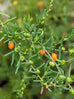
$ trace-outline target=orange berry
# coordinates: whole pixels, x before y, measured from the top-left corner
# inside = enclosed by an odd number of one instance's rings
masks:
[[[57,55],[54,53],[53,52],[51,56],[54,61],[58,60],[57,59]]]
[[[45,4],[41,1],[39,2],[38,3],[38,7],[43,7],[44,5]]]
[[[43,57],[45,53],[46,54],[47,54],[45,50],[40,50],[40,53]]]
[[[14,43],[12,42],[11,41],[8,45],[9,50],[10,49],[13,49],[14,47]]]
[[[13,4],[15,7],[18,3],[18,1],[14,1]]]

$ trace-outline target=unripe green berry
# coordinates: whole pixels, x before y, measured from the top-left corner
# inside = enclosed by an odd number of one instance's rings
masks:
[[[50,60],[49,65],[53,67],[55,66],[55,63],[52,61],[51,62]]]
[[[16,46],[18,47],[15,47],[15,52],[19,52],[17,51],[20,50],[20,46]]]
[[[42,17],[42,20],[45,20],[45,17]]]
[[[72,89],[70,89],[69,91],[73,96],[74,94],[74,90]]]
[[[47,83],[44,83],[45,86],[47,86]]]
[[[46,86],[47,90],[49,87],[47,84]]]
[[[18,37],[17,33],[15,36],[16,37]]]
[[[3,31],[0,31],[1,34],[3,34]]]
[[[67,77],[67,82],[71,84],[73,81],[71,77]]]
[[[24,52],[23,55],[24,53],[24,55],[28,53]]]
[[[24,83],[24,79],[22,79],[21,82]]]
[[[68,39],[69,38],[64,38],[64,41],[67,41]]]
[[[61,47],[63,48],[60,50],[65,51],[65,47]]]
[[[26,52],[30,51],[28,50],[30,49],[26,49]]]
[[[44,21],[42,21],[41,23],[43,26],[44,22]]]
[[[40,70],[38,68],[37,70],[37,74],[40,74]]]
[[[21,87],[22,92],[24,89],[24,87]]]
[[[74,53],[74,49],[69,49],[69,53],[72,54]]]
[[[20,61],[24,61],[25,59],[25,58],[22,54],[20,57]]]
[[[25,33],[23,34],[27,37],[31,37],[31,34],[29,33]]]
[[[67,78],[63,75],[59,75],[59,79],[62,81],[63,81]]]
[[[54,82],[50,81],[50,85],[53,85],[53,83]]]
[[[19,36],[18,39],[21,39],[21,36]]]
[[[65,65],[66,61],[65,60],[61,60],[61,65]]]
[[[8,34],[4,34],[4,37],[8,36],[6,35]]]
[[[15,52],[18,52],[18,50],[16,46],[15,48]]]
[[[34,64],[32,60],[29,60],[29,62],[32,66]]]

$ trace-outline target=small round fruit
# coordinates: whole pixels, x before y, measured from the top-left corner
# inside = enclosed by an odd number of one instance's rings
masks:
[[[38,7],[43,7],[44,6],[44,2],[40,1],[39,3],[38,1]]]
[[[3,31],[0,31],[1,34],[3,34]]]
[[[61,65],[65,65],[66,61],[65,60],[61,60]]]
[[[40,53],[43,57],[44,55],[45,53],[46,55],[46,51],[44,50],[40,50]]]
[[[62,81],[63,81],[67,78],[63,75],[59,75],[59,79]]]
[[[73,96],[74,94],[74,90],[72,89],[70,89],[69,91]]]
[[[73,81],[71,77],[67,77],[67,81],[70,85]]]
[[[57,54],[56,53],[52,53],[51,56],[54,61],[57,61]]]
[[[65,51],[65,47],[61,47],[63,48],[60,50]]]
[[[18,1],[14,1],[13,4],[15,7],[18,3]]]
[[[69,49],[69,53],[72,54],[74,53],[74,49]]]
[[[37,74],[40,74],[40,70],[38,68],[37,70]]]
[[[63,42],[64,41],[67,41],[68,39],[69,38],[64,38]]]
[[[27,37],[31,37],[31,34],[29,33],[25,33],[26,38]]]
[[[43,26],[44,22],[44,21],[42,21],[41,23]]]
[[[42,17],[42,20],[45,20],[45,17]]]
[[[29,62],[32,66],[34,64],[32,60],[29,60]]]
[[[49,65],[53,67],[55,66],[55,63],[52,61],[51,62],[50,60]]]
[[[14,47],[14,43],[12,42],[11,41],[8,45],[9,50],[10,49],[13,49]]]
[[[24,87],[21,87],[22,92],[24,89]]]
[[[25,58],[22,54],[20,57],[20,61],[24,61],[25,59]]]
[[[22,79],[21,82],[24,83],[24,79]]]

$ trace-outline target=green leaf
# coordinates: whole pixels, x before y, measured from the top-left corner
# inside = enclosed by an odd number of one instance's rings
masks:
[[[7,56],[15,52],[13,51],[10,52],[4,55],[5,56]]]
[[[0,14],[6,16],[7,17],[11,17],[6,14],[0,11]]]
[[[71,65],[73,64],[70,64],[68,75],[69,78],[71,75]]]
[[[61,58],[61,45],[59,48],[59,61]]]
[[[36,68],[38,69],[42,68],[45,64],[44,62],[43,64],[42,64],[38,67]]]
[[[71,34],[74,34],[74,30],[73,28]]]
[[[13,65],[14,61],[14,53],[12,53],[12,55],[11,66]]]
[[[0,43],[4,38],[3,36],[0,40]]]
[[[49,38],[44,44],[43,42],[43,46],[47,44],[50,40],[52,38]]]
[[[15,73],[16,75],[20,66],[20,59],[19,59],[16,66],[17,67]]]
[[[44,88],[43,86],[42,86],[40,94],[42,95]]]
[[[12,18],[8,20],[5,22],[4,21],[4,25],[7,24],[7,23],[12,21],[16,19],[18,17],[13,17],[15,18]]]

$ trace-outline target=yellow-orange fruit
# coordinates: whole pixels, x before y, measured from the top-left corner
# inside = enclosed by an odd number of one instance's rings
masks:
[[[38,1],[38,7],[43,7],[44,6],[44,2],[40,1],[39,3]]]
[[[13,49],[14,47],[14,43],[12,42],[11,41],[8,45],[9,50],[10,49]]]
[[[40,50],[40,53],[43,57],[45,53],[46,54],[47,54],[45,50]]]
[[[58,60],[57,59],[57,54],[56,53],[52,53],[51,56],[54,61]]]
[[[18,3],[18,1],[14,1],[13,4],[15,7]]]

